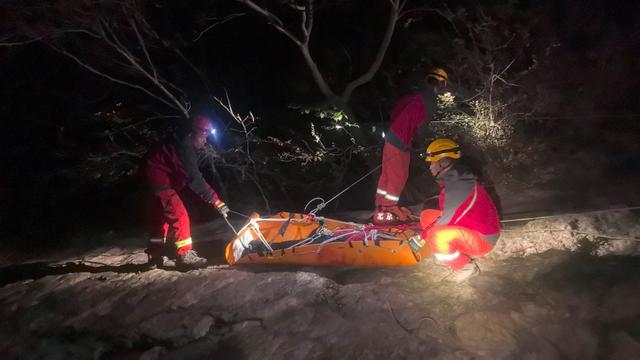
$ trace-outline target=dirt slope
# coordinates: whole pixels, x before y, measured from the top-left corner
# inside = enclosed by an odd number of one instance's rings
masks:
[[[157,270],[143,271],[145,257],[140,248],[106,248],[63,261],[22,264],[1,268],[0,309],[0,352],[8,359],[198,359],[202,358],[267,359],[425,359],[633,359],[640,353],[640,264],[639,257],[606,254],[635,252],[635,234],[618,224],[635,219],[634,214],[624,214],[550,220],[512,225],[494,254],[480,263],[482,273],[463,285],[448,282],[449,272],[429,260],[414,268],[376,269],[356,269],[305,267],[254,267],[232,268],[220,264],[189,272]],[[601,241],[586,247],[583,233],[601,231],[605,226],[610,235],[618,225],[618,233],[630,247],[620,248]],[[201,242],[201,251],[219,260],[220,242]],[[199,230],[212,233],[215,225]],[[552,250],[559,245],[567,250]],[[558,231],[544,232],[552,227]]]

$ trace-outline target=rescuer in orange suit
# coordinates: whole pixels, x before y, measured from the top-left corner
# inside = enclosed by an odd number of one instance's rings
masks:
[[[205,180],[198,167],[197,152],[205,147],[208,136],[212,134],[212,124],[209,118],[202,116],[196,116],[191,119],[187,130],[171,139],[152,148],[144,157],[141,167],[141,173],[151,192],[153,199],[151,225],[151,235],[146,252],[149,257],[149,265],[154,267],[163,265],[167,258],[176,258],[177,267],[197,268],[206,266],[207,260],[199,256],[192,248],[192,242],[189,217],[187,211],[179,194],[188,191],[195,193],[206,202],[215,207],[225,218],[229,210],[226,204],[221,201],[217,193]]]
[[[439,210],[425,210],[421,215],[422,236],[418,239],[412,238],[409,243],[415,250],[427,243],[437,261],[449,266],[454,272],[453,281],[461,282],[478,273],[478,267],[472,262],[473,258],[483,256],[492,250],[500,236],[500,227],[499,216],[493,201],[477,178],[460,160],[462,153],[459,145],[450,139],[436,139],[427,148],[425,161],[429,163],[431,172],[440,187],[439,200]]]
[[[376,208],[373,219],[374,224],[381,225],[390,225],[411,222],[411,212],[405,208],[398,207],[398,202],[407,180],[413,140],[416,134],[421,133],[434,116],[436,109],[436,94],[444,88],[448,79],[448,74],[442,69],[438,68],[429,72],[426,78],[426,83],[420,91],[403,97],[395,104],[391,114],[391,125],[385,136],[382,159],[382,171],[377,185],[375,203]]]

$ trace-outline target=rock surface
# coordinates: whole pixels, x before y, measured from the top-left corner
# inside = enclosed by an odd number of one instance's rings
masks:
[[[637,251],[637,247],[620,249],[604,247],[580,251],[580,238],[571,234],[620,228],[616,236],[635,237],[624,221],[634,224],[632,213],[602,220],[571,218],[513,226],[513,235],[506,232],[494,254],[480,262],[481,274],[460,285],[448,281],[450,272],[428,260],[418,266],[406,268],[364,269],[309,267],[231,267],[220,265],[222,241],[201,242],[198,250],[212,259],[211,267],[187,272],[144,269],[145,256],[141,249],[128,247],[99,249],[72,259],[15,265],[3,268],[0,294],[0,351],[4,359],[310,359],[602,359],[633,359],[640,353],[640,264],[637,257],[595,254]],[[567,232],[566,237],[542,230],[554,228]],[[539,238],[529,237],[539,232]]]
[[[630,211],[604,211],[595,213],[568,215],[544,218],[533,220],[522,225],[509,226],[509,222],[503,231],[500,240],[491,256],[497,258],[507,258],[515,256],[523,256],[541,253],[553,249],[584,252],[599,256],[608,255],[640,255],[640,218]]]

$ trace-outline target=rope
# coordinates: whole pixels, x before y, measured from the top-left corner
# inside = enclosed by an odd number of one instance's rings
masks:
[[[535,217],[519,218],[514,219],[502,220],[501,223],[507,223],[514,222],[527,221],[565,216],[570,215],[574,215],[589,214],[611,212],[618,211],[639,210],[640,206],[633,207],[626,207],[610,209],[597,210],[581,212],[567,213],[552,215],[548,215]]]
[[[578,234],[590,236],[595,237],[599,237],[608,239],[612,240],[616,240],[631,241],[640,242],[640,238],[636,238],[619,236],[611,236],[600,233],[587,232],[570,229],[548,229],[544,229],[534,230],[522,231],[518,229],[503,229],[500,231],[513,232],[518,232],[519,234],[526,233],[549,232],[569,232],[573,234]]]
[[[259,239],[268,250],[269,252],[273,253],[274,251],[267,240],[264,237],[260,230],[259,226],[256,224],[252,222],[250,226],[250,230],[253,230],[259,238]]]
[[[314,198],[307,203],[304,210],[309,206],[309,204],[316,200],[321,200],[320,204],[313,210],[308,214],[313,215],[322,210],[328,204],[340,196],[351,188],[382,167],[384,163],[395,159],[399,154],[395,156],[385,158],[383,153],[383,161],[377,166],[367,173],[350,185],[341,191],[329,200],[325,202],[323,198],[319,197]]]
[[[223,216],[224,219],[228,225],[232,230],[237,237],[238,233],[231,223],[230,222],[227,217],[228,216]]]
[[[249,216],[238,212],[230,209],[229,212],[240,216],[248,219],[251,219],[251,217]]]
[[[322,206],[322,209],[326,204],[323,198],[319,197],[312,198],[305,206],[303,210],[306,214],[307,207],[313,202],[320,199],[321,203],[318,207]],[[317,207],[314,211],[318,210],[318,208]],[[311,213],[315,214],[314,212]]]
[[[361,240],[366,247],[370,239],[375,242],[379,238],[387,240],[400,240],[394,236],[380,231],[382,226],[362,226],[354,229],[345,229],[322,241],[314,252],[318,253],[323,249],[326,244],[342,239],[346,237],[346,242],[357,241]],[[544,216],[511,219],[500,221],[504,223],[535,220],[570,215],[590,214],[620,211],[640,210],[640,206],[628,207],[559,214]],[[271,221],[279,222],[283,221],[300,220],[298,219],[264,219],[261,218],[251,221],[240,230],[243,231],[246,227],[250,228],[270,253],[275,252],[261,232],[257,222],[264,221],[268,222]],[[322,235],[316,234],[308,238],[301,239],[284,250],[289,250],[311,244]],[[336,198],[370,174],[373,170],[339,193],[327,202],[322,202],[311,214],[321,209]],[[591,234],[583,233],[589,235],[605,237],[609,239],[622,240],[640,241],[640,239],[632,238],[615,237],[599,234]],[[415,226],[400,225],[397,230],[415,229]],[[380,248],[395,253],[400,246],[400,243],[394,248]],[[237,236],[239,234],[225,216],[225,220]],[[230,211],[236,214],[250,219],[250,217],[234,211]],[[357,235],[363,235],[363,239],[357,239]],[[244,243],[240,242],[244,249],[247,249]],[[317,200],[322,198],[313,198],[311,202]],[[552,229],[548,231],[561,231],[561,230]],[[562,229],[562,231],[573,231],[568,229]],[[292,253],[291,256],[301,254]]]
[[[310,201],[309,201],[305,207],[305,212],[307,207],[311,203],[316,200],[321,200],[321,203],[313,210],[308,214],[315,215],[319,211],[326,207],[326,205],[333,201],[351,188],[363,180],[377,170],[383,166],[380,164],[350,185],[325,202],[323,198],[318,197],[314,198]]]

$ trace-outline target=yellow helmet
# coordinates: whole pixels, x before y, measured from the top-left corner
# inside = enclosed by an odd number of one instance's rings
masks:
[[[445,157],[448,157],[454,159],[460,159],[461,155],[461,151],[460,147],[457,143],[450,139],[437,139],[430,143],[426,150],[426,154],[425,159],[426,162],[435,162]]]
[[[446,83],[448,80],[448,75],[444,69],[440,68],[436,68],[432,70],[431,70],[429,74],[428,73],[427,78],[431,78],[435,79],[439,81],[443,81]]]

